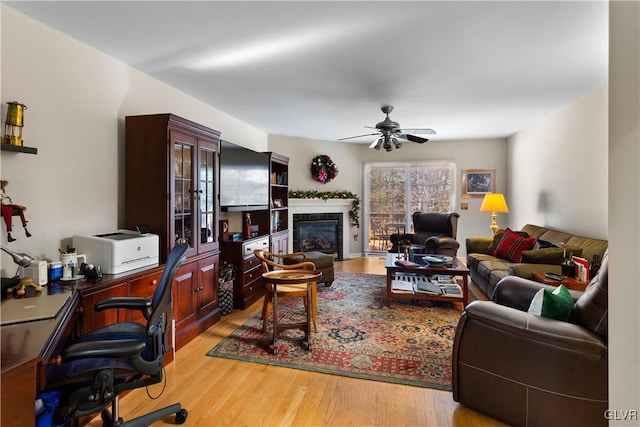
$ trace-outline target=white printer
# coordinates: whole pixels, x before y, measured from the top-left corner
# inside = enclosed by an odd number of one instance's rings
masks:
[[[154,234],[141,234],[137,231],[119,230],[114,232],[87,236],[73,236],[73,244],[78,254],[85,254],[88,264],[100,265],[104,274],[117,274],[140,268],[159,265],[159,237]]]

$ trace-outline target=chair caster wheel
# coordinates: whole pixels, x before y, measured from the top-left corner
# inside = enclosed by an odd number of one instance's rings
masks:
[[[188,411],[185,409],[181,409],[180,411],[176,413],[175,419],[175,423],[178,424],[183,424],[186,420],[188,415]]]

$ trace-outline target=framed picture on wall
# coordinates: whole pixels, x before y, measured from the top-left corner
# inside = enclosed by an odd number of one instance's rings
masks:
[[[462,171],[462,198],[482,197],[488,193],[494,193],[496,190],[496,169],[467,169]]]

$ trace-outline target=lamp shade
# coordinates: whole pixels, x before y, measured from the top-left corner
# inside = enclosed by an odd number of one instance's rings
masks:
[[[503,193],[489,193],[485,195],[483,201],[480,208],[480,211],[491,212],[497,212],[504,213],[508,212],[508,208]]]

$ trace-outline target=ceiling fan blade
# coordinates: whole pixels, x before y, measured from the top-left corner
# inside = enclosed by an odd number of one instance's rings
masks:
[[[428,135],[435,135],[436,133],[433,129],[427,128],[406,129],[402,128],[400,131],[405,134],[409,134]]]
[[[420,144],[428,142],[430,140],[415,135],[409,134],[400,134],[396,136],[398,137],[412,142],[420,143]]]
[[[339,141],[356,138],[364,137],[366,136],[379,135],[379,132],[374,133],[355,136],[343,138],[338,139],[338,141]]]

